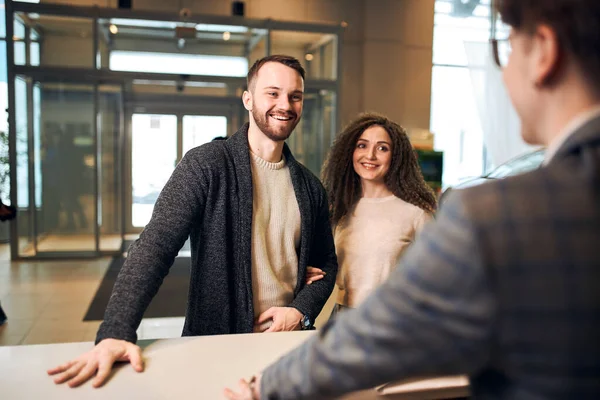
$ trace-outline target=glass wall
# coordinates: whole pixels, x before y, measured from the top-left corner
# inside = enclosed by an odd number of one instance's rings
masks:
[[[15,33],[15,65],[21,65],[90,68],[94,67],[94,51],[93,18],[82,18],[17,12],[14,19]]]
[[[4,204],[10,204],[10,185],[8,151],[8,115],[6,111],[8,107],[8,91],[6,71],[6,45],[5,41],[0,41],[0,198]]]
[[[8,115],[6,111],[8,107],[7,64],[6,53],[6,32],[4,6],[4,0],[0,0],[0,6],[2,9],[0,13],[0,197],[4,204],[10,204],[10,195],[9,197],[10,185],[8,155]],[[8,238],[6,231],[0,238],[3,241]]]
[[[8,126],[8,115],[6,111],[8,108],[7,61],[6,56],[6,30],[4,6],[4,0],[0,0],[0,198],[4,204],[11,204],[10,197],[9,137]],[[5,243],[9,241],[10,237],[8,223],[0,224],[0,243]]]
[[[317,90],[305,89],[303,116],[295,130],[288,140],[288,144],[296,159],[310,169],[316,176],[320,176],[321,168],[326,154],[332,143],[335,136],[335,92],[327,90]]]
[[[17,238],[19,250],[19,254],[29,255],[34,253],[34,240],[35,234],[33,228],[33,208],[29,207],[30,201],[30,189],[32,183],[29,168],[29,152],[34,150],[32,145],[30,147],[28,111],[29,103],[28,82],[26,78],[20,77],[15,78],[15,130],[16,135],[14,143],[16,150],[16,171],[17,187],[16,200],[17,206],[20,212],[16,219],[18,226],[18,234]]]
[[[97,93],[98,109],[97,115],[99,160],[98,161],[100,168],[98,172],[99,185],[98,218],[98,223],[100,231],[99,244],[99,251],[104,252],[119,250],[121,246],[121,234],[123,230],[122,195],[122,157],[121,144],[123,137],[123,110],[122,87],[117,85],[98,85]]]
[[[19,76],[15,80],[16,105],[17,199],[19,213],[17,233],[18,241],[17,250],[20,257],[50,257],[58,255],[93,255],[103,251],[114,252],[120,250],[122,237],[121,208],[121,153],[119,149],[122,129],[122,95],[120,86],[66,82],[60,79],[48,79],[42,80]]]
[[[144,72],[239,77],[245,77],[248,69],[248,64],[266,55],[266,39],[269,32],[265,29],[257,29],[236,25],[221,25],[213,24],[114,18],[99,20],[101,48],[106,45],[108,51],[100,51],[102,65],[116,71]]]
[[[95,251],[95,239],[94,235],[96,206],[94,185],[96,168],[94,123],[95,119],[94,86],[59,83],[41,83],[41,107],[40,118],[41,130],[42,174],[43,178],[41,188],[42,206],[39,211],[40,217],[38,227],[38,251],[42,252],[56,249],[56,243],[61,243],[61,251]]]
[[[302,32],[278,30],[272,32],[271,36],[272,48],[272,54],[286,54],[291,55],[299,59],[306,71],[308,79],[337,80],[337,35],[314,32]]]
[[[298,159],[319,175],[324,157],[334,138],[337,123],[338,53],[341,27],[337,25],[316,25],[266,20],[246,20],[243,26],[238,18],[197,16],[184,20],[165,20],[165,14],[149,12],[124,12],[110,8],[76,7],[48,3],[33,5],[14,1],[9,21],[15,33],[8,43],[14,51],[15,63],[8,68],[8,81],[15,89],[15,125],[9,128],[17,151],[15,198],[19,206],[18,243],[10,247],[21,257],[97,255],[118,250],[125,234],[139,232],[148,221],[157,196],[178,161],[185,152],[214,138],[234,134],[249,117],[239,98],[246,88],[247,69],[257,60],[269,54],[284,53],[293,55],[300,59],[307,72],[304,116],[288,144]],[[2,80],[4,70],[0,70],[0,90],[8,87]],[[0,56],[4,50],[4,39],[0,44]]]

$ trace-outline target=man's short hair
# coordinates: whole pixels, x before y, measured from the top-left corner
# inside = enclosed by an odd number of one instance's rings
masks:
[[[495,0],[497,9],[503,21],[512,27],[520,31],[531,32],[540,24],[546,24],[553,29],[563,50],[572,56],[589,83],[600,93],[600,0]]]
[[[305,79],[305,71],[298,59],[290,56],[284,55],[271,55],[258,60],[253,64],[249,71],[247,75],[247,86],[249,91],[253,91],[255,84],[256,77],[260,69],[265,64],[269,62],[277,62],[289,67],[295,70],[299,73],[303,80]]]

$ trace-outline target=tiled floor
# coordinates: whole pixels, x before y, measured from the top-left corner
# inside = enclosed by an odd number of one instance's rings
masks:
[[[8,245],[0,245],[0,303],[8,317],[8,321],[0,327],[0,346],[93,341],[100,322],[84,322],[83,318],[110,263],[110,258],[93,260],[63,261],[10,262]],[[139,339],[146,339],[180,337],[183,325],[184,317],[178,318],[164,318],[144,319],[137,332]],[[333,304],[332,297],[317,320],[317,326],[321,326],[330,314]]]
[[[8,317],[8,321],[0,327],[0,345],[40,344],[70,342],[93,341],[100,321],[84,322],[83,317],[110,263],[110,258],[92,260],[62,261],[10,262],[7,245],[0,245],[0,303]],[[138,330],[139,339],[180,337],[184,318],[144,319]]]
[[[95,248],[95,236],[90,234],[83,235],[79,234],[70,235],[66,234],[62,235],[49,235],[39,239],[37,246],[37,250],[43,252],[70,251],[93,251]],[[119,251],[122,241],[120,235],[101,235],[99,243],[101,252]],[[21,254],[25,256],[30,256],[35,254],[33,246],[28,246],[23,249]]]

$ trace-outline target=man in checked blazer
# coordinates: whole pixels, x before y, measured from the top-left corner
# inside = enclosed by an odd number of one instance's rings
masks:
[[[240,394],[225,390],[231,399],[323,399],[397,379],[431,375],[468,374],[475,399],[600,399],[600,0],[498,0],[496,6],[504,22],[512,27],[509,39],[512,50],[502,75],[512,101],[522,121],[522,135],[527,142],[547,146],[547,157],[542,168],[526,174],[456,192],[448,198],[435,223],[428,225],[388,281],[357,309],[343,313],[307,342],[258,375],[251,386],[242,381]]]

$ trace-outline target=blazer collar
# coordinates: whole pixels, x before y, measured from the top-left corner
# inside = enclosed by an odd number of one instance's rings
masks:
[[[596,143],[596,144],[600,144],[600,115],[588,121],[567,138],[564,143],[560,146],[550,163],[554,160],[562,158],[576,151],[580,148],[584,146]]]

